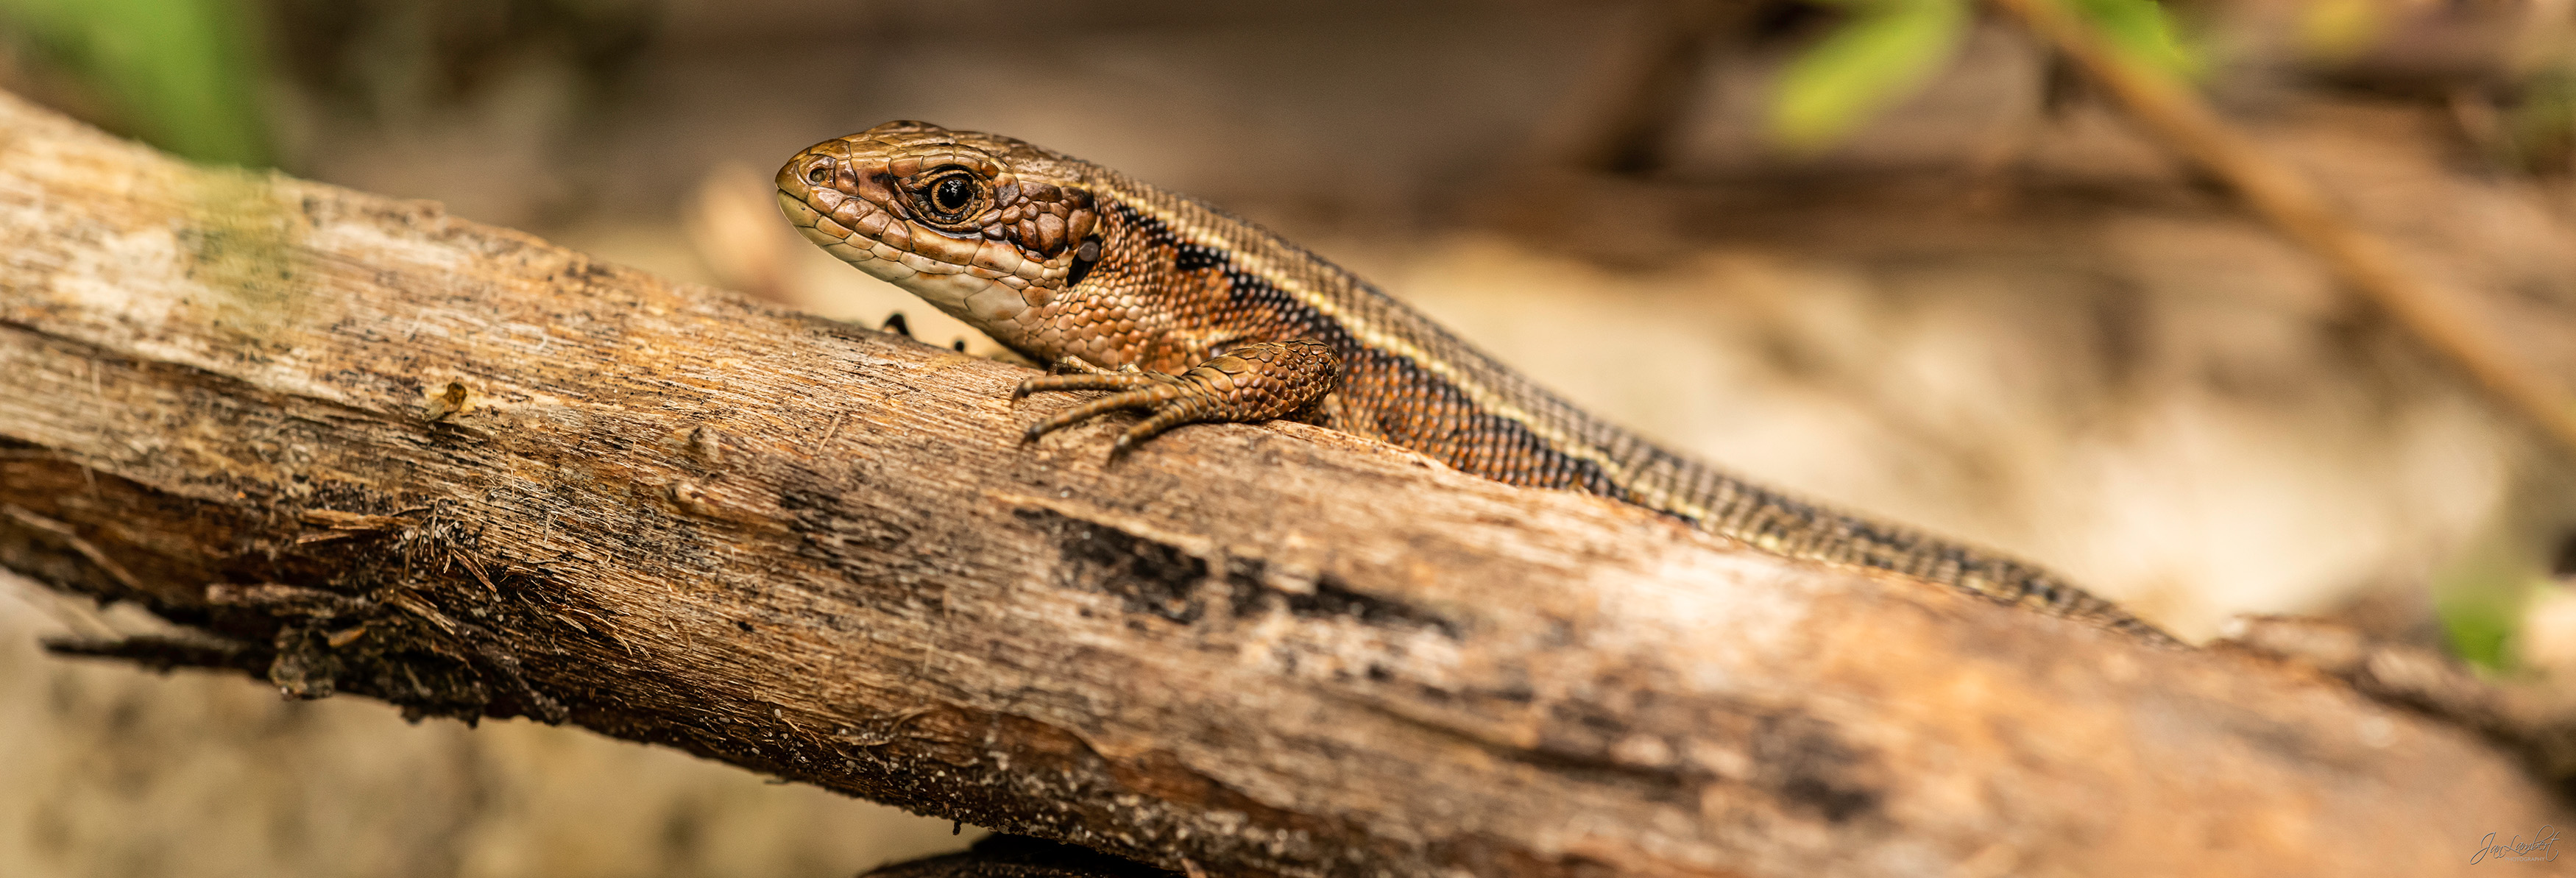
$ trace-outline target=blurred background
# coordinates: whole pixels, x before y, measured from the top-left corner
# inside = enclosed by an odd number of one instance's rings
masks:
[[[1044,2],[1033,0],[0,0],[0,87],[186,156],[420,199],[659,273],[874,327],[899,310],[924,342],[993,353],[989,340],[801,243],[775,214],[766,177],[800,147],[900,117],[1009,134],[1099,162],[1244,214],[1355,270],[1596,412],[1764,482],[2037,558],[2194,640],[2215,637],[2237,613],[2311,613],[2460,655],[2501,679],[2576,669],[2576,537],[2576,450],[2547,439],[2336,282],[2323,265],[2166,151],[2030,37],[1964,0]],[[47,659],[33,643],[41,632],[130,624],[12,581],[0,593],[0,875],[834,875],[971,841],[946,824],[575,731],[518,723],[405,725],[392,709],[352,700],[287,704],[251,680]],[[2490,344],[2576,400],[2576,4],[2562,0],[2065,0],[2113,41],[2197,87],[2228,119],[2330,190],[2345,215],[2455,292]]]

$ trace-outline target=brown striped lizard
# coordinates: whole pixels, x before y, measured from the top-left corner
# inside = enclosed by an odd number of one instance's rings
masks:
[[[895,283],[1033,360],[1062,372],[1025,381],[1015,392],[1112,390],[1028,427],[1028,439],[1114,410],[1141,409],[1147,414],[1115,440],[1114,455],[1170,428],[1188,423],[1290,418],[1404,446],[1469,473],[1516,485],[1583,491],[1635,504],[1780,555],[1882,570],[2169,643],[2168,634],[2036,565],[1809,503],[1665,450],[1554,395],[1361,279],[1252,223],[1101,167],[1010,138],[898,120],[797,153],[775,176],[781,209],[809,240],[874,277]]]

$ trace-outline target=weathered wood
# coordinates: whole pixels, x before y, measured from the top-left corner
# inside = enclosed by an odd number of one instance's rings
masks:
[[[88,645],[87,650],[258,670],[291,694],[365,693],[423,714],[563,721],[957,819],[1219,874],[1743,875],[2013,873],[2424,875],[2463,870],[2478,838],[2566,820],[2544,789],[2475,735],[2370,702],[2322,675],[2235,654],[2164,650],[1917,584],[1773,559],[1597,497],[1514,489],[1449,472],[1413,454],[1298,425],[1188,427],[1112,465],[1103,455],[1116,421],[1020,446],[1017,428],[1067,400],[1010,401],[1006,390],[1029,372],[660,280],[438,211],[291,179],[199,170],[0,97],[0,504],[0,563],[63,589],[136,602],[204,634],[201,641]]]

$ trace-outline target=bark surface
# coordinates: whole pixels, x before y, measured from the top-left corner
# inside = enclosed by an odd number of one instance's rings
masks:
[[[1400,450],[1294,424],[1190,426],[1109,464],[1117,418],[1020,445],[1019,428],[1073,400],[1008,398],[1027,370],[758,306],[723,291],[683,286],[413,204],[280,177],[196,169],[0,96],[0,563],[56,588],[142,604],[191,634],[74,648],[150,661],[240,667],[295,695],[367,694],[415,714],[562,721],[956,819],[1221,875],[2439,874],[2466,871],[2482,836],[2527,834],[2566,815],[2514,760],[2471,733],[2367,700],[2322,674],[2233,652],[2165,650],[1916,583],[1777,559],[1604,499],[1510,488],[1449,471]]]

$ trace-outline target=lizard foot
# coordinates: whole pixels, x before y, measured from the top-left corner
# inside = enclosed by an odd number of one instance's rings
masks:
[[[1118,392],[1080,404],[1029,426],[1024,438],[1030,442],[1050,432],[1117,409],[1147,409],[1151,414],[1124,432],[1112,446],[1113,457],[1164,431],[1188,423],[1261,421],[1287,416],[1307,409],[1338,387],[1340,363],[1332,348],[1317,341],[1260,342],[1234,348],[1179,375],[1122,370],[1114,372],[1093,367],[1084,373],[1052,375],[1027,380],[1014,390],[1014,399],[1041,391],[1109,390]]]

